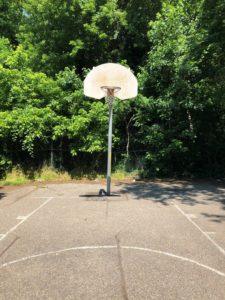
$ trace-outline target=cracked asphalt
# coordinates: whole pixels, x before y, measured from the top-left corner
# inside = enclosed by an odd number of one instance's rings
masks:
[[[121,183],[113,183],[113,197],[98,197],[98,191],[105,186],[101,184],[83,183],[45,184],[37,186],[27,186],[10,191],[0,189],[0,299],[135,299],[225,299],[225,187],[205,182],[155,182]]]

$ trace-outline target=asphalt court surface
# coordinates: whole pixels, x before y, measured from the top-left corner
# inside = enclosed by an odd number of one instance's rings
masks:
[[[208,183],[172,182],[153,182],[151,183],[117,183],[112,186],[115,197],[97,197],[98,191],[105,186],[101,184],[80,184],[74,183],[41,185],[37,187],[29,186],[8,192],[0,188],[0,299],[198,299],[225,299],[225,187]]]

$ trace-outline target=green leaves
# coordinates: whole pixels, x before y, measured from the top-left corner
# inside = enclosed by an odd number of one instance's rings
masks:
[[[122,39],[123,32],[127,25],[126,16],[126,12],[120,9],[116,0],[112,0],[104,2],[100,5],[94,0],[76,1],[78,0],[66,1],[51,1],[40,0],[37,5],[37,0],[29,0],[24,3],[24,8],[26,12],[23,17],[23,21],[20,27],[19,37],[26,50],[29,54],[31,65],[34,70],[43,72],[52,76],[61,71],[66,67],[73,67],[74,63],[80,75],[83,68],[91,67],[102,62],[109,61],[113,59],[120,60],[123,58],[119,50]]]
[[[10,55],[12,52],[12,47],[8,39],[6,38],[0,38],[0,64],[2,64],[6,63],[7,59]]]
[[[89,110],[81,109],[78,112],[78,114],[72,117],[68,127],[68,136],[71,140],[75,140],[75,143],[72,144],[71,149],[73,156],[79,152],[88,152],[90,153],[106,151],[107,147],[107,131],[108,121],[107,106],[99,102],[93,102],[90,106]]]
[[[9,39],[13,44],[17,44],[17,40],[16,35],[18,33],[18,29],[22,16],[23,9],[22,6],[23,1],[19,0],[1,0],[0,5],[0,37],[4,37]]]
[[[10,168],[12,166],[12,162],[4,156],[2,155],[0,155],[0,179],[4,178],[6,175],[6,173]]]
[[[39,107],[43,107],[49,105],[53,105],[54,101],[58,101],[56,102],[59,103],[62,95],[62,91],[58,86],[56,82],[49,78],[43,73],[34,73],[29,69],[22,69],[21,71],[17,69],[11,69],[4,67],[0,65],[0,84],[1,88],[0,95],[0,101],[1,109],[4,110],[12,109],[16,107],[24,107],[28,105]],[[12,58],[10,56],[9,60]]]
[[[11,139],[14,143],[18,142],[18,144],[22,146],[22,150],[27,151],[31,155],[33,155],[35,144],[39,142],[43,142],[46,143],[51,137],[54,124],[57,122],[57,118],[53,111],[48,108],[42,109],[31,107],[24,109],[19,109],[19,108],[9,112],[8,111],[0,112],[0,138],[3,139],[7,137]]]
[[[30,158],[35,166],[48,162],[50,150],[52,158],[55,154],[56,165],[71,168],[91,159],[93,164],[104,167],[101,158],[106,154],[108,122],[108,106],[101,101],[94,101],[83,96],[83,80],[88,71],[94,66],[106,62],[117,62],[131,67],[138,74],[139,94],[137,98],[127,101],[114,101],[113,145],[118,161],[123,157],[129,158],[129,163],[136,159],[130,154],[136,151],[141,153],[145,175],[158,176],[181,176],[201,173],[205,175],[207,170],[211,170],[210,176],[214,174],[224,174],[225,130],[225,55],[225,28],[224,23],[225,5],[223,0],[180,1],[168,0],[108,0],[72,0],[68,1],[48,0],[4,1],[0,5],[0,144],[0,171]]]

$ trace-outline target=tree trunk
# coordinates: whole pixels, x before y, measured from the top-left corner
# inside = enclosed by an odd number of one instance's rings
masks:
[[[60,170],[64,169],[63,168],[63,149],[62,148],[63,144],[63,140],[61,137],[60,142]]]
[[[130,124],[134,117],[133,115],[129,120],[128,123],[126,119],[125,118],[126,126],[126,134],[127,138],[126,149],[126,154],[127,158],[129,158],[129,154],[130,140],[130,129],[129,131]]]
[[[192,132],[193,132],[194,128],[193,127],[192,117],[191,114],[189,110],[187,110],[187,114],[189,122],[189,127]]]
[[[53,143],[51,140],[51,145],[50,160],[50,166],[53,170],[54,166],[54,154]]]

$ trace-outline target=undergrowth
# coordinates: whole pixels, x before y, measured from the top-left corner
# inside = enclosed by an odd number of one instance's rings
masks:
[[[42,182],[61,181],[63,182],[75,179],[78,180],[88,179],[89,180],[102,180],[107,176],[104,174],[99,174],[95,172],[87,172],[89,173],[81,172],[74,172],[76,171],[70,173],[66,171],[61,171],[48,167],[43,167],[42,169],[35,172],[30,177],[30,174],[26,174],[19,169],[12,169],[12,171],[6,174],[6,177],[0,181],[0,186],[18,185],[22,185],[27,184],[33,182]],[[112,174],[112,179],[117,180],[131,179],[137,176],[137,171],[128,172],[121,169],[116,169]]]

